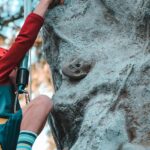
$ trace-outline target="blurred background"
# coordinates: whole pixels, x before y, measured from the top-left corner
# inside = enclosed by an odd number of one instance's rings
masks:
[[[50,96],[48,97],[52,97],[53,93],[54,93],[52,81],[51,76],[51,72],[49,66],[46,61],[45,58],[44,53],[42,49],[42,37],[40,32],[31,50],[30,55],[32,56],[29,62],[30,75],[30,83],[28,87],[27,87],[31,94],[30,95],[31,99],[32,99],[41,94],[44,94]],[[24,1],[16,0],[11,0],[13,1],[7,0],[1,0],[0,3],[0,47],[9,48],[12,43],[14,42],[15,38],[20,30],[21,27],[24,22]],[[34,145],[33,146],[33,150],[56,150],[56,147],[53,138],[51,134],[50,128],[48,124],[46,124],[46,125],[42,132],[37,139]],[[23,95],[20,99],[20,103],[22,107],[25,105],[25,101]],[[32,0],[32,9],[35,7],[38,2],[37,0]]]

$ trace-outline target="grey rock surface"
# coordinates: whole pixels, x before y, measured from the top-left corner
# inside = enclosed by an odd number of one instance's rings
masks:
[[[58,6],[53,9],[48,11],[43,29],[44,48],[47,59],[52,69],[55,88],[56,92],[53,98],[54,102],[54,110],[52,114],[53,118],[51,125],[56,129],[55,134],[57,139],[59,140],[58,149],[65,150],[150,150],[150,53],[150,0],[65,0],[64,6]],[[71,77],[63,75],[62,70],[63,66],[70,63],[76,59],[91,62],[92,68],[85,77],[79,80],[72,80]]]

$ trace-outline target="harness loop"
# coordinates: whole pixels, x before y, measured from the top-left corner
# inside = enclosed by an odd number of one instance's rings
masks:
[[[32,101],[30,100],[30,96],[27,90],[23,90],[21,94],[24,94],[25,99],[26,103],[26,105],[30,103],[28,102]],[[16,95],[16,96],[14,104],[14,113],[18,112],[17,111],[17,102],[20,94],[17,90]]]

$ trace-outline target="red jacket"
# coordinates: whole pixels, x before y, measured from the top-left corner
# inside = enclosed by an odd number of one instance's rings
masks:
[[[21,30],[12,46],[10,47],[8,52],[0,59],[0,85],[1,85],[5,84],[9,82],[9,75],[12,70],[20,63],[26,53],[32,46],[33,45],[36,38],[43,24],[44,20],[42,17],[34,13],[30,13],[32,14],[29,14],[25,21],[25,22]]]

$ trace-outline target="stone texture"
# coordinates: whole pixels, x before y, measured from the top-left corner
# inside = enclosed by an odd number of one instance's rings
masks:
[[[150,0],[65,0],[64,6],[58,6],[53,9],[48,11],[43,29],[44,48],[47,59],[52,69],[55,88],[56,92],[53,98],[54,102],[54,109],[52,116],[51,122],[57,143],[58,149],[65,150],[146,150],[150,149],[150,53]],[[75,59],[80,59],[88,62],[92,64],[91,70],[85,77],[80,80],[71,80],[66,76],[62,74],[62,69],[65,64],[71,63]]]

